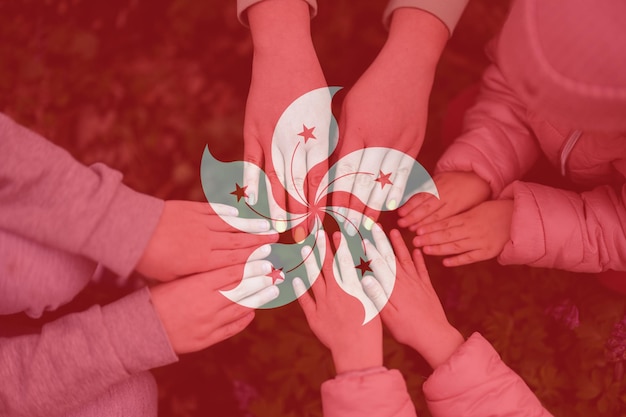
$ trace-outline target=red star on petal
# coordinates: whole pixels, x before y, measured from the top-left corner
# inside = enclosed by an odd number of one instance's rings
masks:
[[[246,193],[247,186],[241,187],[237,184],[236,185],[236,190],[230,193],[232,195],[236,196],[237,198],[237,202],[239,202],[241,198],[247,198],[248,196]]]
[[[277,280],[282,280],[284,279],[282,275],[281,274],[283,270],[283,268],[281,268],[277,269],[272,266],[272,270],[269,274],[265,275],[271,278],[272,278],[272,284],[275,284]]]
[[[298,135],[303,137],[306,144],[309,139],[316,139],[316,138],[313,134],[313,129],[314,131],[315,127],[307,128],[303,123],[303,131],[299,133],[298,134]]]
[[[375,181],[380,183],[381,187],[381,189],[384,189],[385,185],[390,184],[388,185],[393,185],[393,183],[389,179],[392,173],[390,173],[392,172],[385,174],[381,171],[379,171],[379,176]]]
[[[360,259],[360,264],[355,266],[355,268],[360,270],[361,272],[361,276],[363,276],[366,272],[370,271],[371,272],[372,271],[370,267],[371,259],[370,261],[366,261],[361,258]]]

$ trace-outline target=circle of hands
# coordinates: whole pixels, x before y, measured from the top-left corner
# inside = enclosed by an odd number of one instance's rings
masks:
[[[424,138],[428,101],[434,73],[411,58],[411,45],[392,33],[375,60],[344,97],[338,122],[332,117],[331,101],[338,88],[328,87],[310,38],[299,41],[297,32],[277,48],[275,42],[255,36],[256,16],[248,12],[255,45],[251,85],[246,107],[243,160],[224,164],[214,159],[207,147],[202,162],[203,189],[210,204],[168,201],[159,224],[136,270],[163,283],[151,288],[152,300],[177,354],[200,350],[241,332],[253,319],[255,309],[279,306],[298,299],[313,333],[331,350],[338,373],[382,365],[382,322],[397,340],[416,349],[434,368],[443,362],[463,341],[461,334],[449,324],[428,275],[420,250],[410,253],[398,230],[391,230],[388,237],[377,222],[380,212],[398,210],[399,225],[417,234],[412,243],[428,254],[447,256],[443,263],[451,267],[497,256],[506,242],[512,207],[509,201],[490,201],[490,186],[472,173],[442,173],[433,180],[415,160]],[[495,227],[484,228],[486,220]]]

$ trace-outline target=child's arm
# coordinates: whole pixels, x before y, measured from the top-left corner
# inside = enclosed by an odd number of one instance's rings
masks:
[[[229,301],[219,292],[233,286],[241,275],[243,265],[187,277],[157,286],[150,289],[145,288],[104,307],[95,306],[83,312],[68,315],[45,325],[39,334],[0,338],[0,415],[33,417],[59,415],[95,399],[113,386],[133,375],[177,361],[177,354],[200,350],[226,339],[243,330],[253,319],[255,311]],[[239,301],[254,307],[267,303],[278,295],[278,288],[272,284],[272,278],[264,275],[270,271],[271,265],[266,261],[258,261],[247,264],[243,279],[256,280],[255,291],[239,293]]]
[[[537,141],[525,122],[526,109],[507,84],[497,66],[492,64],[484,73],[479,97],[476,104],[467,111],[464,120],[464,132],[446,151],[437,164],[435,179],[437,186],[442,182],[441,200],[423,195],[414,197],[399,214],[404,218],[402,227],[414,225],[414,229],[459,213],[475,206],[490,197],[496,198],[505,187],[515,180],[520,179],[532,166],[538,158],[540,151]],[[465,176],[459,178],[460,173],[466,173]]]
[[[556,268],[580,272],[598,272],[610,269],[620,271],[626,271],[626,184],[620,187],[601,186],[587,192],[577,193],[533,183],[515,182],[502,193],[502,198],[512,198],[513,210],[510,237],[498,259],[501,264],[525,264],[533,266]],[[626,166],[615,166],[626,177]]]
[[[421,254],[417,249],[413,254],[413,260],[399,232],[395,230],[390,233],[393,250],[385,241],[380,228],[374,228],[375,246],[368,243],[367,247],[375,277],[363,281],[366,292],[381,311],[382,320],[397,340],[410,346],[420,353],[435,370],[423,386],[429,408],[433,416],[550,416],[519,376],[504,364],[490,345],[480,335],[475,334],[465,341],[459,332],[448,322],[440,302],[433,288]],[[385,282],[393,278],[395,269],[396,282],[391,294],[384,294]],[[384,306],[384,301],[390,295],[388,304]]]
[[[364,310],[361,301],[345,292],[346,288],[353,295],[359,291],[363,295],[362,299],[369,301],[363,292],[345,239],[339,234],[334,236],[337,249],[338,266],[334,268],[332,259],[324,265],[321,272],[313,256],[309,256],[309,247],[302,251],[309,280],[314,282],[310,290],[313,296],[307,292],[301,279],[294,279],[294,289],[311,329],[321,342],[330,349],[337,373],[336,377],[323,383],[321,388],[324,417],[372,416],[377,417],[415,417],[415,410],[401,374],[396,370],[388,370],[382,366],[382,331],[380,318],[376,317],[363,325]],[[323,236],[317,240],[323,243]],[[341,281],[341,288],[336,279]]]
[[[143,274],[156,279],[165,280],[225,266],[221,251],[237,248],[232,263],[243,262],[254,248],[276,240],[276,234],[262,236],[245,233],[237,233],[216,215],[216,210],[223,216],[237,216],[235,208],[215,205],[212,209],[208,203],[164,201],[134,191],[123,184],[121,174],[100,163],[87,167],[75,160],[69,153],[0,113],[0,229],[56,249],[83,256],[100,263],[125,278],[136,267]],[[268,221],[236,219],[241,228],[250,232],[264,232],[270,229]]]

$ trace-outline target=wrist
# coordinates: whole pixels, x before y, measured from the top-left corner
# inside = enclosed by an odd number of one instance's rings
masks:
[[[381,367],[383,364],[382,341],[376,345],[368,343],[363,343],[353,347],[350,349],[345,349],[337,351],[332,351],[333,362],[335,366],[336,374],[342,374],[348,372],[360,371],[372,368]]]
[[[255,53],[262,52],[282,52],[286,53],[297,51],[303,47],[312,47],[310,31],[310,18],[309,5],[303,0],[299,1],[289,0],[265,0],[255,4],[249,8],[247,12]]]
[[[448,30],[441,20],[429,13],[420,9],[412,8],[397,8],[392,15],[388,39],[385,45],[385,48],[397,50],[408,58],[419,59],[420,66],[426,66],[434,71],[443,50],[449,37]]]
[[[427,346],[421,341],[410,342],[410,346],[419,353],[426,360],[433,370],[444,364],[465,341],[465,339],[457,329],[450,325],[435,332],[431,332],[429,336]]]

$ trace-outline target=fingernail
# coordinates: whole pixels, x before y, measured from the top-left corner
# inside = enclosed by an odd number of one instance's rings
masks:
[[[248,204],[252,206],[256,204],[256,198],[255,193],[251,192],[252,193],[249,193],[247,198],[246,200]]]
[[[271,250],[271,246],[269,245],[264,245],[259,249],[261,253],[261,254],[266,255],[270,254]]]
[[[304,257],[308,256],[311,252],[311,247],[307,246],[306,246],[302,248],[301,253],[303,257]]]
[[[275,227],[277,232],[280,233],[282,233],[286,231],[287,227],[287,222],[286,220],[282,218],[278,218],[275,222],[276,223]]]
[[[395,210],[397,207],[397,203],[395,199],[391,199],[387,204],[387,205],[388,210]]]
[[[370,229],[371,231],[374,224],[374,222],[370,217],[366,218],[363,224],[366,230],[370,231]]]
[[[228,215],[235,217],[239,215],[239,212],[237,208],[230,206],[228,208]]]
[[[266,231],[270,230],[270,223],[266,220],[257,220],[256,225],[257,223],[257,229],[260,231]]]
[[[361,279],[361,282],[364,287],[370,288],[374,286],[374,279],[372,276],[368,275],[367,275]]]
[[[303,227],[301,226],[299,226],[295,229],[294,234],[294,238],[297,243],[300,244],[305,240],[307,236],[305,231]]]
[[[337,214],[338,212],[339,222],[342,223],[345,221],[345,217],[347,214],[347,209],[342,207],[338,209]]]
[[[277,298],[280,293],[280,291],[278,287],[274,285],[270,287],[268,287],[268,294],[270,298],[270,301],[275,299],[276,298]]]
[[[262,271],[263,274],[267,274],[271,272],[272,270],[273,265],[271,263],[267,262],[263,264]]]
[[[351,236],[351,237],[356,235],[357,231],[355,227],[354,228],[354,224],[356,224],[356,220],[352,219],[350,220],[345,222],[345,230],[348,235]]]
[[[285,280],[280,278],[278,279],[274,282],[274,285],[278,285],[283,283]]]
[[[413,239],[413,242],[414,246],[420,247],[422,244],[421,239],[418,237],[417,237]]]

